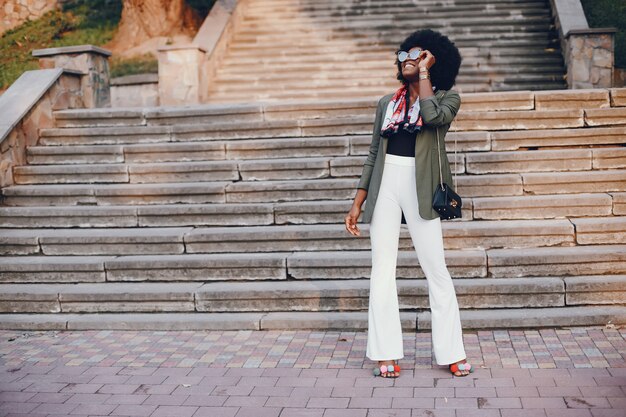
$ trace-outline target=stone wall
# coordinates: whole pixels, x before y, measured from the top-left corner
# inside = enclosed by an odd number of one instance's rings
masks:
[[[111,107],[151,107],[159,105],[158,84],[158,74],[135,74],[111,79]]]
[[[27,20],[33,20],[39,18],[45,13],[59,6],[62,2],[59,0],[2,0],[0,3],[0,34],[19,25]]]
[[[0,124],[13,126],[5,137],[0,134],[0,188],[14,184],[12,170],[13,166],[27,165],[26,152],[27,147],[36,145],[39,139],[39,130],[53,127],[54,123],[52,114],[54,110],[83,107],[81,88],[81,75],[70,72],[61,72],[48,88],[43,84],[44,93],[35,102],[26,104],[27,112],[17,120],[17,123],[5,114],[0,115]],[[22,87],[23,94],[7,90],[2,99],[8,103],[0,103],[0,108],[4,108],[3,104],[12,108],[21,107],[15,100],[8,101],[15,98],[24,102],[37,95]],[[37,75],[41,71],[27,71],[23,76],[29,77],[35,82],[31,86],[46,77]]]

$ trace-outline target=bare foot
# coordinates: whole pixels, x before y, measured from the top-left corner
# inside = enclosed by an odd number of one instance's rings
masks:
[[[463,370],[459,369],[452,373],[456,376],[465,376],[469,374],[470,373],[469,370],[465,369]],[[458,365],[467,363],[465,358],[462,360],[455,363]],[[452,372],[451,366],[454,364],[450,364],[449,367],[450,371]]]
[[[383,377],[398,377],[400,374],[399,369],[397,372],[394,368],[394,372],[389,372],[381,373],[382,378]],[[394,365],[394,367],[397,365],[394,360],[387,360],[383,361],[378,361],[378,366],[385,365]]]

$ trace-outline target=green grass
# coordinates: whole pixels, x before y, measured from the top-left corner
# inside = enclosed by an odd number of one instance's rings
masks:
[[[36,20],[27,22],[11,30],[4,33],[0,39],[0,89],[6,88],[20,76],[24,71],[38,68],[37,59],[32,57],[32,50],[44,48],[82,44],[102,45],[111,39],[121,16],[121,0],[72,0],[65,3],[63,9],[51,11]]]
[[[619,30],[615,35],[615,66],[619,68],[626,68],[626,2],[623,0],[583,0],[581,1],[589,26],[593,28],[614,27]]]
[[[64,2],[62,10],[50,11],[37,20],[27,22],[3,34],[0,38],[0,90],[8,88],[25,70],[38,69],[37,59],[32,57],[31,50],[53,47],[85,44],[102,45],[111,40],[121,17],[122,0],[69,0]],[[125,59],[111,57],[110,63],[112,77],[148,72],[157,73],[157,57],[147,55]],[[205,18],[215,0],[188,0],[188,4],[197,10],[201,17]]]

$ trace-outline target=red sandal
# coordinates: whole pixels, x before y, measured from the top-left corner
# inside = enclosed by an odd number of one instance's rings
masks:
[[[396,364],[392,364],[394,365],[382,365],[379,367],[375,367],[373,370],[373,374],[376,376],[381,376],[385,378],[395,378],[399,377],[399,375],[397,376],[393,375],[389,376],[383,376],[383,374],[388,373],[392,373],[396,372],[400,373],[400,366]]]
[[[449,365],[449,369],[451,373],[455,376],[466,376],[470,373],[474,372],[474,367],[468,362],[464,362],[466,363],[459,363],[461,364],[454,363]],[[469,373],[467,374],[455,375],[459,371],[468,371]]]

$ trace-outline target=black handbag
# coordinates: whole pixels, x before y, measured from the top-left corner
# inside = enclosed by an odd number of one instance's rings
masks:
[[[435,191],[433,197],[433,208],[439,215],[442,220],[447,220],[461,217],[462,200],[460,196],[455,192],[451,186],[443,182],[440,145],[438,128],[436,127],[438,149],[437,150],[439,159],[440,182]],[[456,139],[455,141],[455,180],[456,178]]]

